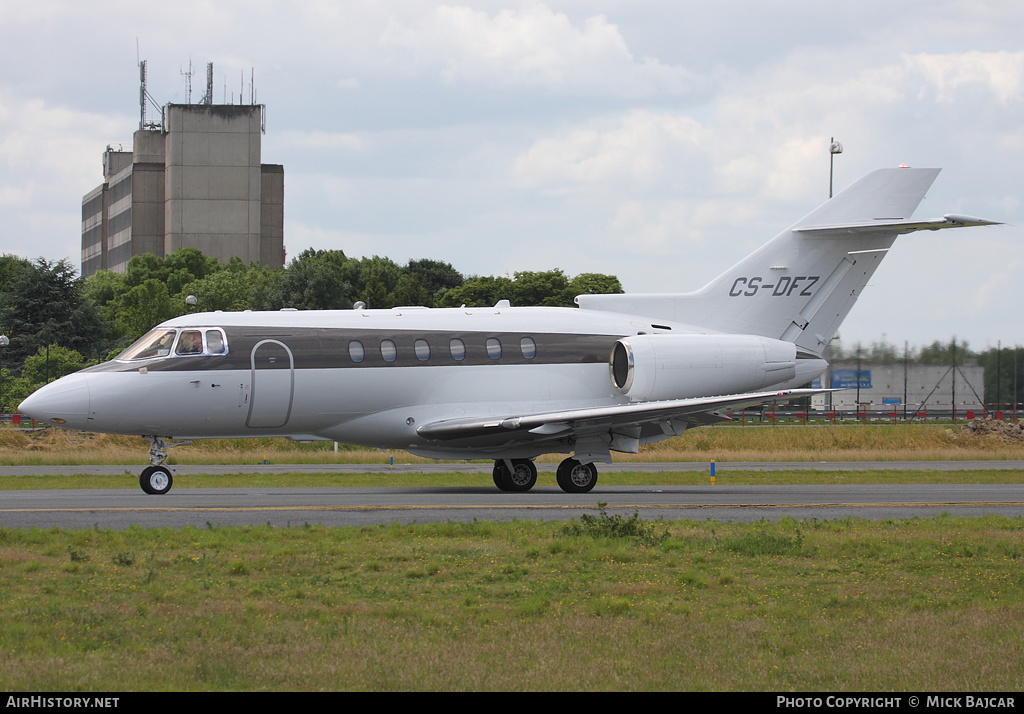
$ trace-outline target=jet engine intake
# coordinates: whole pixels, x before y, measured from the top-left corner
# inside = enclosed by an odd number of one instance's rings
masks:
[[[644,401],[717,396],[755,391],[793,380],[796,376],[796,346],[792,343],[754,335],[704,334],[647,335],[631,336],[618,340],[612,349],[609,361],[610,376],[614,388],[634,401]]]

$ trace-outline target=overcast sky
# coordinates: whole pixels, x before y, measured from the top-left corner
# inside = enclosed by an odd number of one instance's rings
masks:
[[[1008,226],[920,233],[900,238],[840,331],[844,346],[881,341],[919,346],[956,337],[975,347],[1024,345],[1024,205],[1024,4],[1007,0],[692,2],[660,0],[500,1],[360,0],[139,3],[0,0],[0,252],[80,263],[81,197],[102,182],[101,156],[108,143],[129,143],[139,123],[138,58],[148,60],[149,91],[159,104],[189,102],[183,73],[193,67],[192,103],[204,93],[206,62],[214,62],[215,102],[251,102],[250,77],[268,116],[262,161],[285,167],[285,245],[290,257],[309,247],[388,257],[401,264],[420,257],[447,261],[466,275],[554,269],[617,274],[628,293],[694,290],[828,198],[830,137],[846,147],[835,163],[836,192],[874,168],[905,165],[944,168],[916,217],[964,213],[1006,222]]]

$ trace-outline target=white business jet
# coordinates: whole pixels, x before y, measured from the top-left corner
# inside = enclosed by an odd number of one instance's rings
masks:
[[[274,436],[302,441],[327,440],[407,451],[435,459],[494,459],[493,482],[503,491],[528,491],[536,483],[535,457],[548,453],[572,454],[557,469],[557,484],[568,493],[586,493],[597,483],[596,463],[611,463],[611,451],[637,453],[640,446],[678,435],[691,427],[727,420],[729,412],[753,404],[783,401],[822,390],[800,389],[827,369],[822,353],[898,234],[996,223],[957,214],[926,220],[909,219],[940,170],[902,168],[877,170],[833,198],[696,292],[677,294],[580,295],[575,308],[511,307],[506,300],[487,308],[432,309],[412,307],[376,310],[199,313],[165,321],[109,362],[79,371],[41,388],[20,405],[20,411],[38,421],[84,431],[142,435],[151,441],[150,464],[139,477],[142,490],[155,495],[169,491],[173,477],[165,462],[169,440]]]

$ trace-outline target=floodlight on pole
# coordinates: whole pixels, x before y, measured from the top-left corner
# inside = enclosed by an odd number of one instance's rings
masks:
[[[843,153],[843,146],[832,137],[829,150],[830,154],[830,179],[829,198],[831,199],[833,195],[833,173],[834,159],[835,155]]]

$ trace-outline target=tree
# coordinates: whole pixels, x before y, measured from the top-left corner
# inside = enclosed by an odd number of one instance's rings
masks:
[[[112,305],[112,311],[115,317],[119,334],[123,335],[134,341],[158,324],[173,317],[183,314],[185,307],[183,301],[176,303],[172,300],[165,283],[155,278],[150,278],[141,284],[131,288],[116,299]]]
[[[477,307],[492,306],[502,299],[509,299],[512,289],[512,280],[506,277],[480,276],[474,276],[467,279],[462,286],[444,291],[438,299],[439,305],[443,307],[456,307],[463,305],[470,307]]]
[[[46,346],[40,348],[36,354],[26,358],[22,375],[30,384],[43,384],[55,380],[86,367],[86,360],[79,352],[62,347],[57,344],[51,344],[48,349]]]
[[[447,263],[428,259],[410,260],[404,269],[408,276],[414,279],[428,297],[422,303],[432,307],[436,305],[437,299],[444,291],[462,286],[465,281],[464,276]]]
[[[344,269],[348,260],[343,251],[330,251],[307,249],[290,262],[281,285],[276,307],[270,308],[293,307],[299,309],[346,309],[352,307],[352,285],[344,278]]]
[[[986,403],[996,405],[1020,404],[1024,395],[1024,350],[1016,346],[1012,348],[991,348],[978,355],[978,362],[984,369],[984,399]],[[1003,410],[1003,405],[996,407]]]
[[[103,323],[98,309],[84,297],[84,283],[66,259],[53,263],[39,257],[34,263],[25,262],[19,265],[10,278],[7,290],[0,294],[0,328],[10,339],[10,346],[5,349],[4,360],[11,369],[19,368],[26,357],[48,344],[56,344],[87,354],[92,354],[103,334]]]

